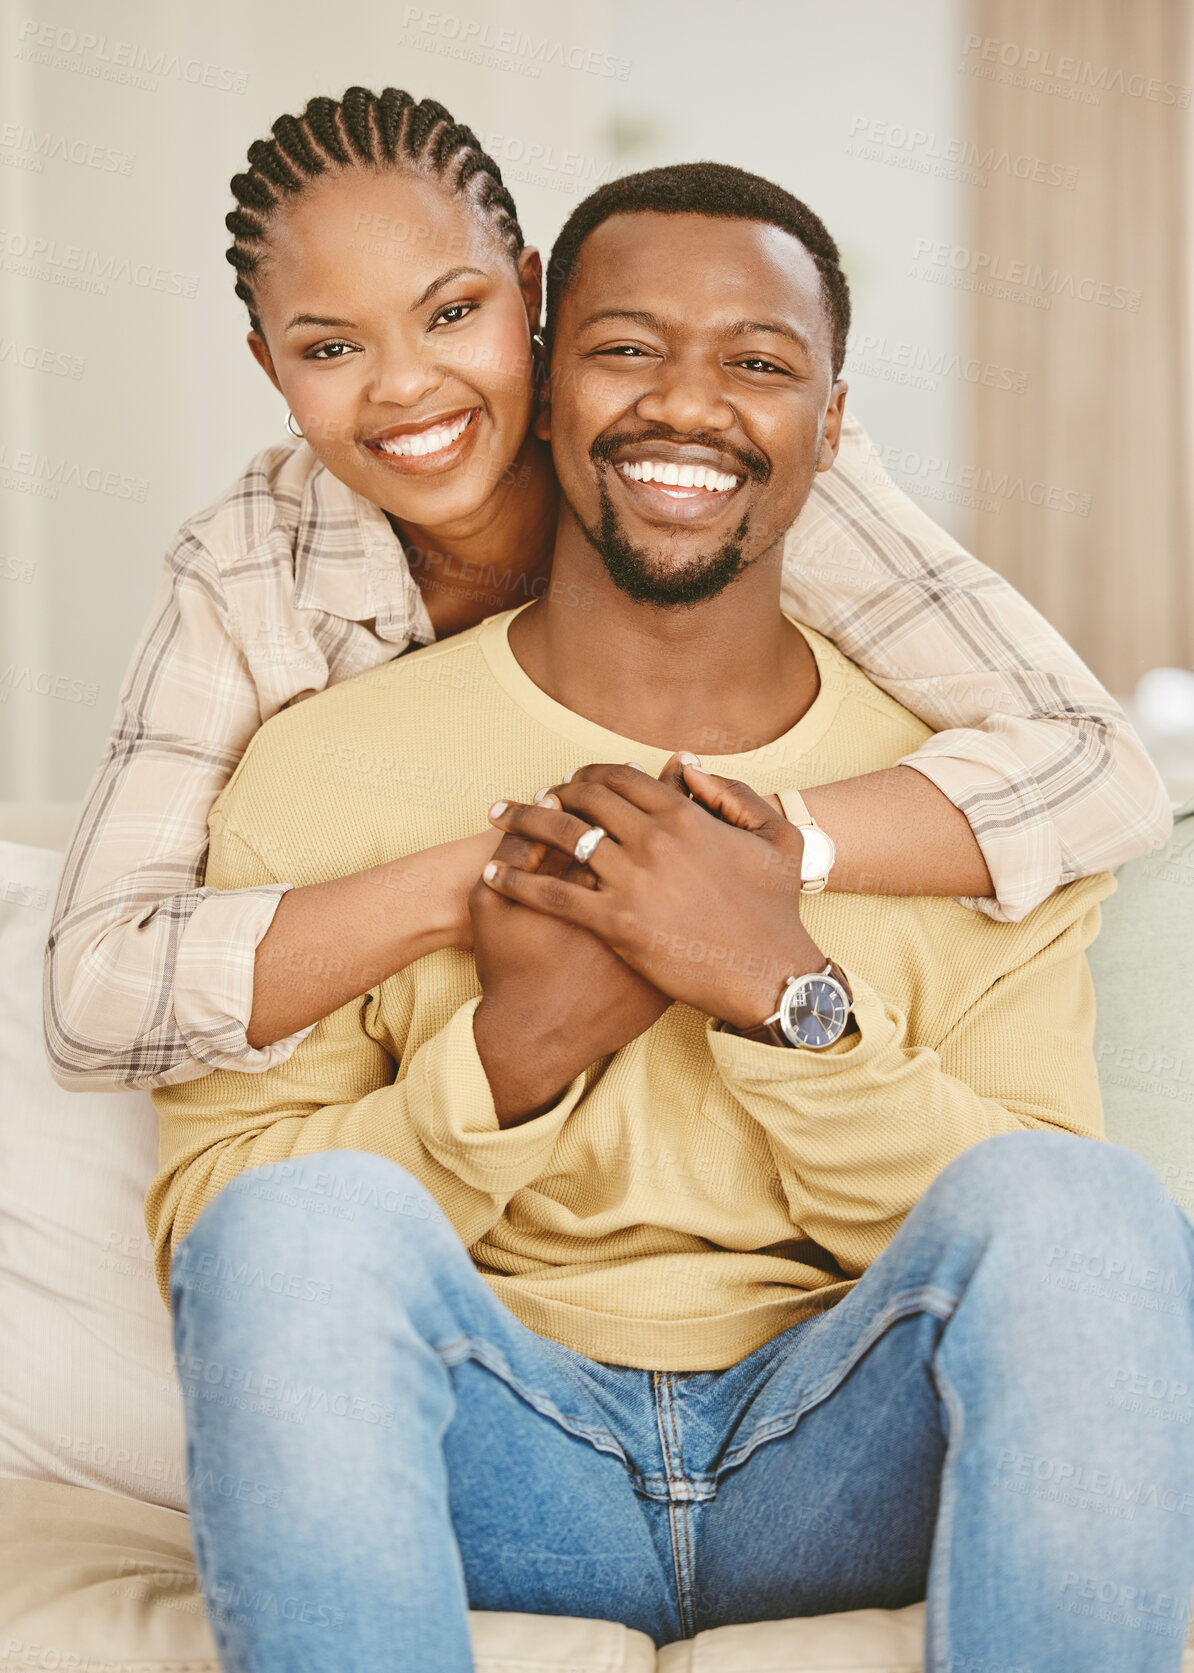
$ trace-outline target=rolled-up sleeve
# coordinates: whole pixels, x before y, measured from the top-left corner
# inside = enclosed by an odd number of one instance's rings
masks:
[[[63,1087],[163,1086],[203,1076],[216,1067],[261,1072],[283,1061],[309,1030],[257,1051],[249,1046],[245,1033],[252,1007],[254,954],[288,885],[283,879],[225,895],[203,886],[209,812],[262,720],[253,677],[230,631],[217,572],[200,544],[184,533],[171,549],[151,614],[121,691],[116,721],[67,855],[46,953],[44,999],[46,1045],[53,1074]]]
[[[1115,866],[1162,845],[1172,829],[1172,809],[1161,776],[1118,705],[1059,633],[1008,582],[973,557],[893,484],[861,426],[847,419],[837,463],[819,476],[805,509],[786,539],[784,559],[784,604],[793,615],[835,642],[867,675],[936,733],[902,762],[925,775],[966,815],[991,873],[996,896],[963,902],[998,919],[1018,921],[1062,884]]]

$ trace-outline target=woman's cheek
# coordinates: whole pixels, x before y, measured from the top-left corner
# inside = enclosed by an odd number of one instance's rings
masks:
[[[356,436],[355,413],[356,403],[344,377],[336,379],[334,388],[331,381],[306,372],[283,384],[283,388],[291,411],[309,443],[317,451],[325,448],[331,451],[354,445]]]

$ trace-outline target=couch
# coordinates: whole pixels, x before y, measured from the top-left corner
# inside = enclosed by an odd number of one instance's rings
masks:
[[[184,1436],[168,1316],[158,1295],[142,1215],[142,1196],[156,1168],[156,1118],[147,1093],[64,1093],[50,1079],[40,1042],[41,956],[74,808],[0,806],[0,1590],[0,1668],[120,1673],[217,1673],[219,1663],[196,1582],[185,1508]],[[1096,1043],[1109,1137],[1143,1155],[1187,1214],[1194,1214],[1194,804],[1180,810],[1168,848],[1122,868],[1091,959],[1100,1004]],[[921,1673],[925,1605],[896,1611],[872,1610],[714,1630],[656,1651],[648,1638],[616,1623],[475,1612],[471,1624],[478,1673],[863,1673]],[[1194,1634],[1181,1666],[1194,1673]]]

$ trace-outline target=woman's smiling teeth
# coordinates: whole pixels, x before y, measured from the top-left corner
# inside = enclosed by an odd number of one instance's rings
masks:
[[[721,493],[736,487],[739,480],[736,476],[703,466],[645,461],[621,463],[618,468],[630,481],[653,482],[669,487],[678,487],[682,489],[702,489],[708,492]]]
[[[426,430],[380,440],[375,444],[380,451],[395,457],[419,457],[441,452],[451,445],[464,431],[475,415],[476,408],[449,422],[436,425]]]

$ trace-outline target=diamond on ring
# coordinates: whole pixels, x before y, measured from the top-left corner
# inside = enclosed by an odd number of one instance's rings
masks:
[[[574,856],[577,861],[583,864],[588,862],[602,839],[606,834],[605,830],[597,825],[585,830],[577,841],[574,850]]]

